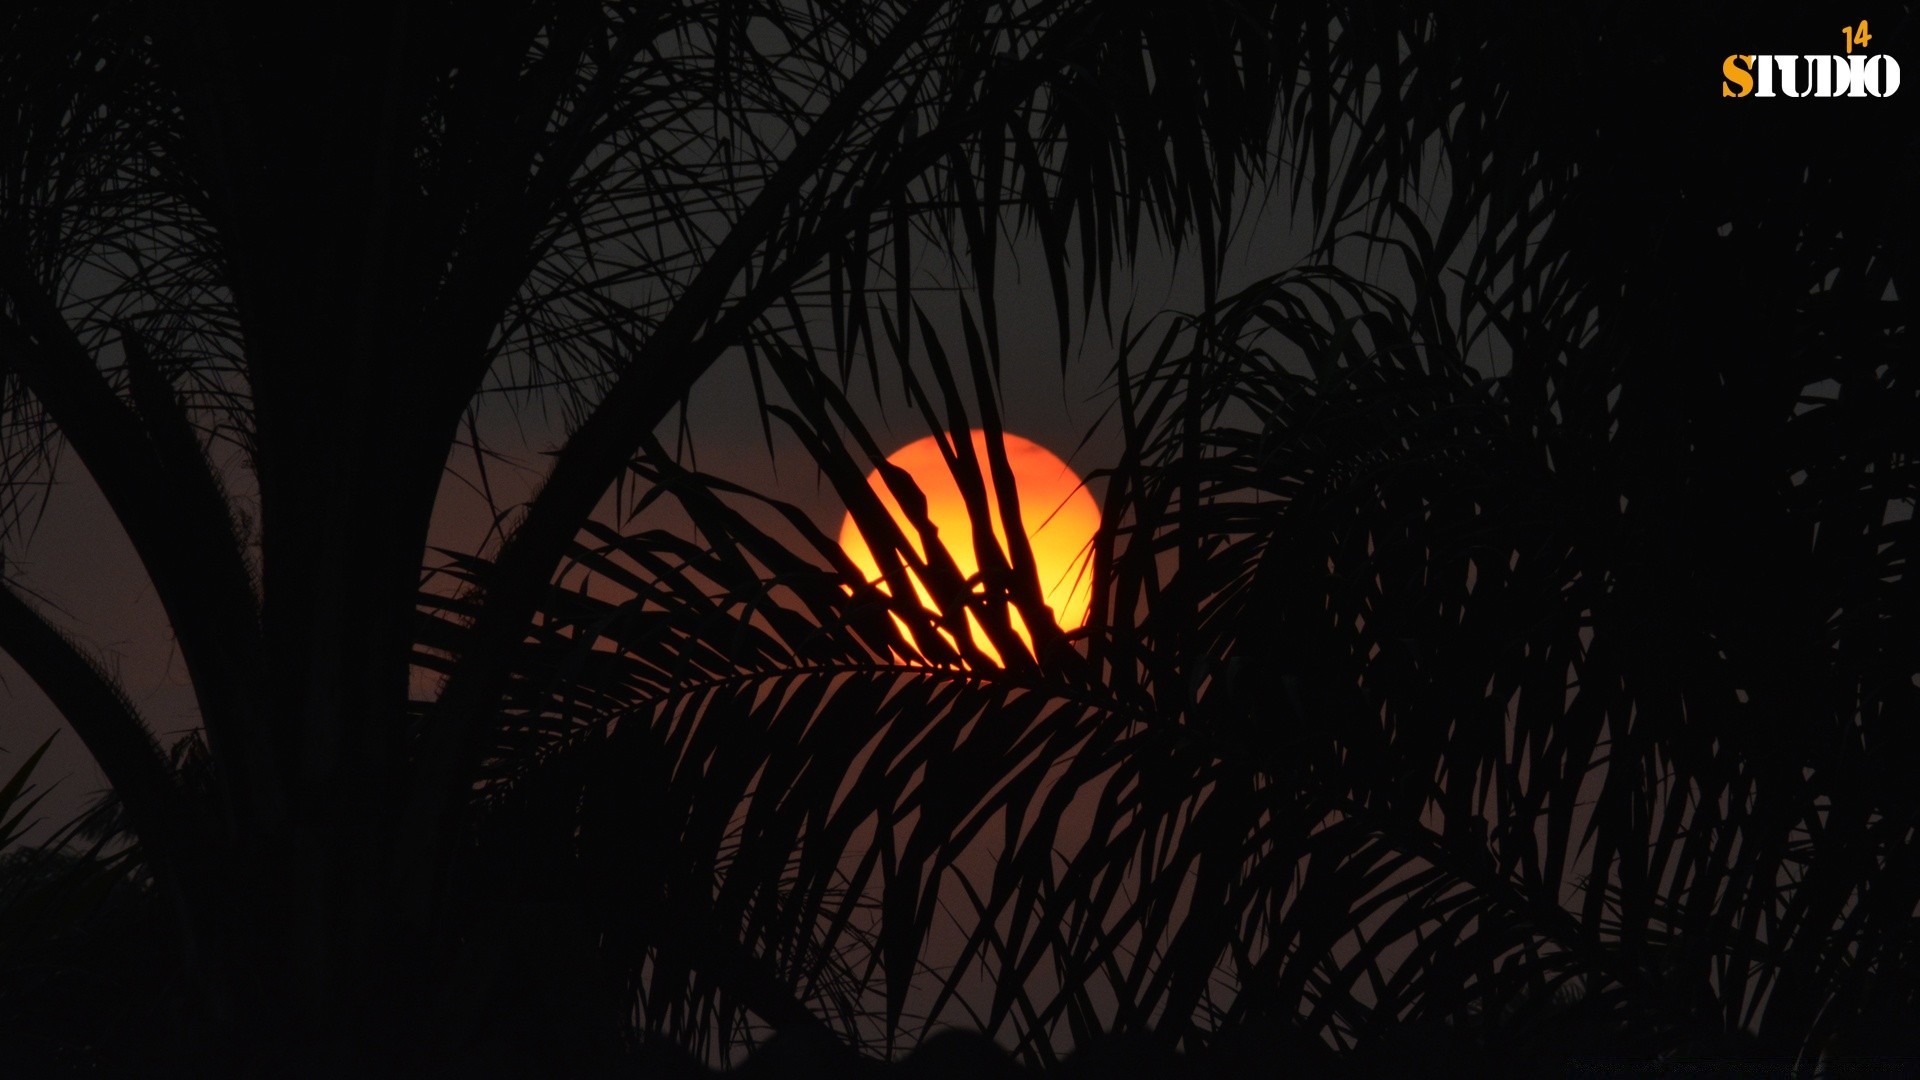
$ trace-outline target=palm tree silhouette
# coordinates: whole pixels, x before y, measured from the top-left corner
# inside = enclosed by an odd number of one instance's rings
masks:
[[[1179,236],[1217,232],[1238,162],[1256,147],[1276,100],[1261,62],[1221,64],[1202,48],[1265,55],[1264,24],[1223,8],[1199,19],[1070,3],[1021,8],[926,3],[528,6],[509,23],[473,18],[454,5],[336,7],[281,25],[228,4],[20,6],[7,14],[4,287],[9,537],[23,535],[60,446],[84,464],[138,553],[195,687],[209,765],[188,785],[106,673],[18,590],[0,600],[6,649],[48,693],[106,772],[161,886],[176,906],[200,1015],[242,1063],[309,1059],[318,1070],[403,1062],[441,1036],[440,987],[461,964],[451,888],[470,826],[475,770],[495,756],[506,667],[575,536],[662,419],[721,355],[776,337],[825,287],[842,313],[879,290],[907,288],[919,230],[966,229],[975,266],[989,273],[998,223],[1021,208],[1059,235],[1083,219],[1104,263],[1127,246],[1146,206]],[[443,473],[476,403],[529,384],[575,413],[566,442],[469,593],[445,683],[426,701],[409,694],[429,527]],[[238,446],[244,472],[210,465],[213,446]]]
[[[9,18],[4,350],[11,537],[25,525],[56,434],[106,493],[163,601],[198,692],[206,742],[176,769],[100,669],[15,590],[0,597],[0,643],[45,687],[107,772],[193,960],[197,1015],[237,1068],[587,1070],[623,1056],[622,1039],[714,1060],[751,1045],[796,1069],[905,1050],[942,1024],[981,1029],[1028,1063],[1070,1070],[1205,1055],[1215,1068],[1500,1073],[1749,1051],[1798,1071],[1885,1048],[1875,1029],[1914,1007],[1908,729],[1915,698],[1909,248],[1913,146],[1896,97],[1845,112],[1732,112],[1677,57],[1726,53],[1726,34],[1797,41],[1798,21],[1615,5],[1436,15],[1366,4],[1275,8],[909,5],[545,9],[511,32],[433,8],[368,38],[365,12],[330,13],[290,41],[210,7],[103,16],[30,6]],[[1089,628],[1053,633],[1020,542],[968,582],[934,549],[923,560],[865,487],[882,451],[850,393],[861,357],[896,359],[926,429],[989,431],[984,462],[957,438],[956,480],[984,507],[985,474],[1003,475],[994,256],[1011,221],[1038,235],[1065,342],[1146,231],[1195,242],[1205,307],[1125,339],[1112,384],[1125,449],[1108,471]],[[700,373],[740,349],[763,399],[858,518],[900,598],[910,568],[938,599],[931,613],[867,586],[801,511],[687,467],[652,434]],[[487,380],[536,385],[579,419],[503,542],[447,566],[463,588],[422,592],[434,492]],[[1219,296],[1219,256],[1242,184],[1272,171],[1320,230],[1315,258]],[[691,517],[701,541],[603,523],[593,507],[624,479]],[[972,286],[948,342],[911,286],[916,259],[953,256]],[[215,438],[245,447],[257,528],[205,453]],[[1880,48],[1898,48],[1911,14],[1874,12]],[[965,654],[974,618],[1010,664]],[[1038,630],[1032,662],[1012,641],[1010,608]],[[436,694],[407,693],[414,666],[442,676]]]

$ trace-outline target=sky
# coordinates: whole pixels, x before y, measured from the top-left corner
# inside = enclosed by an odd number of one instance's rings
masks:
[[[1131,306],[1133,328],[1155,312],[1195,312],[1205,300],[1194,262],[1148,244],[1133,267],[1117,270],[1112,328],[1095,304],[1090,322],[1073,315],[1074,347],[1063,368],[1046,266],[1030,237],[1016,237],[1004,257],[997,289],[1003,356],[1000,404],[1006,429],[1046,446],[1083,475],[1106,464],[1119,447],[1118,429],[1108,414],[1117,324]],[[11,556],[14,579],[30,587],[47,610],[112,672],[162,743],[168,745],[198,727],[193,692],[169,636],[163,612],[117,522],[75,456],[67,455],[38,530]],[[845,511],[795,439],[776,424],[771,455],[755,409],[752,382],[738,352],[723,356],[695,387],[685,418],[694,465],[802,508],[831,536]],[[52,789],[41,805],[39,835],[83,810],[105,787],[105,778],[32,680],[0,653],[0,776],[51,735],[55,742],[35,775],[42,789]],[[559,410],[509,409],[494,401],[483,408],[483,432],[490,449],[503,456],[490,465],[488,478],[498,499],[531,492],[546,458],[565,434]],[[1252,199],[1226,262],[1225,291],[1285,269],[1307,256],[1308,238],[1290,219],[1283,190],[1269,201]],[[470,455],[456,454],[443,485],[431,543],[471,552],[485,544],[495,517],[475,487]],[[850,395],[888,453],[926,434],[916,411],[905,408],[899,373],[883,364],[881,393],[859,372]],[[951,349],[962,339],[950,282],[926,274],[917,295]],[[649,527],[690,528],[668,509],[642,523]],[[676,413],[656,434],[674,446],[681,418]],[[769,517],[769,531],[786,531]],[[610,499],[601,514],[613,517]]]

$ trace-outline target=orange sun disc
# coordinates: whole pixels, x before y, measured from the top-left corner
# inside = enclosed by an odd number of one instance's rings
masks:
[[[1020,515],[1031,546],[1044,599],[1059,627],[1070,630],[1085,624],[1091,592],[1089,565],[1092,540],[1099,524],[1099,508],[1081,480],[1061,458],[1028,439],[1006,433],[1002,440],[1015,482]],[[889,456],[887,461],[908,473],[927,499],[929,520],[963,576],[972,577],[978,573],[971,518],[934,435],[907,445]],[[838,542],[866,579],[887,592],[877,561],[849,513],[841,526]],[[906,518],[876,468],[866,479],[918,555],[925,556],[918,533]],[[984,476],[993,530],[1002,552],[1007,552],[1006,534],[991,476]],[[973,643],[998,664],[1000,657],[970,612]],[[983,474],[989,473],[985,432],[972,431],[973,448]],[[1032,637],[1017,611],[1010,612],[1013,628],[1032,651]],[[929,611],[934,607],[931,595],[916,576],[915,591]]]

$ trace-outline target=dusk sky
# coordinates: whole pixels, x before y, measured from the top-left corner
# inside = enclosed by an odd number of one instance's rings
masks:
[[[192,691],[168,642],[163,615],[122,533],[77,461],[69,459],[30,549],[14,560],[16,571],[86,634],[121,675],[131,696],[164,741],[197,727]],[[1059,363],[1056,322],[1045,266],[1028,239],[1003,268],[1000,296],[1004,357],[1002,406],[1007,429],[1044,443],[1083,474],[1106,464],[1120,443],[1116,424],[1095,424],[1111,404],[1112,342],[1097,302],[1089,322],[1073,319],[1074,352],[1064,370]],[[774,423],[775,457],[767,452],[744,363],[737,353],[726,358],[703,378],[693,397],[689,428],[698,467],[806,508],[831,535],[844,509],[787,430]],[[558,411],[494,400],[487,404],[490,446],[508,460],[492,463],[489,480],[501,494],[531,484],[562,426]],[[1165,252],[1147,252],[1135,272],[1117,275],[1114,304],[1115,329],[1132,303],[1135,333],[1149,316],[1196,311],[1203,301],[1199,276]],[[1222,286],[1225,292],[1305,258],[1303,231],[1289,228],[1284,190],[1263,207],[1252,203]],[[474,551],[486,537],[491,515],[474,487],[471,454],[457,452],[436,516],[436,544]],[[59,785],[43,806],[48,827],[63,821],[105,786],[97,767],[72,732],[62,732],[46,758],[43,776]],[[8,749],[29,748],[64,726],[36,686],[0,654],[0,700],[8,714]],[[924,434],[917,414],[902,408],[898,375],[883,361],[881,371],[893,408],[878,408],[863,365],[850,388],[889,451]],[[952,348],[961,338],[950,300],[931,288],[920,297]],[[665,508],[647,523],[687,530],[685,519]],[[677,413],[657,434],[668,443],[679,434]],[[1159,339],[1164,317],[1139,346],[1148,352]]]

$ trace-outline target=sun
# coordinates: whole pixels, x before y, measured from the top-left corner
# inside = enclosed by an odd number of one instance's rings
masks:
[[[1089,567],[1091,543],[1099,524],[1099,508],[1079,476],[1060,458],[1032,440],[1005,433],[1003,443],[1014,479],[1020,514],[1032,550],[1045,602],[1061,628],[1071,630],[1086,622],[1091,591]],[[937,436],[928,436],[896,450],[887,460],[908,473],[928,500],[928,517],[960,571],[969,578],[978,573],[971,520],[958,487],[944,459]],[[864,577],[886,591],[877,562],[850,514],[843,520],[838,541]],[[925,556],[919,538],[876,470],[866,478],[917,553]],[[985,478],[994,535],[1004,553],[1008,546],[991,475]],[[970,613],[973,642],[998,664],[1000,657]],[[971,433],[974,452],[983,472],[988,472],[986,434],[976,429]],[[1012,626],[1031,651],[1032,637],[1017,611],[1012,613]],[[922,603],[932,609],[932,598],[917,577],[913,583]]]

